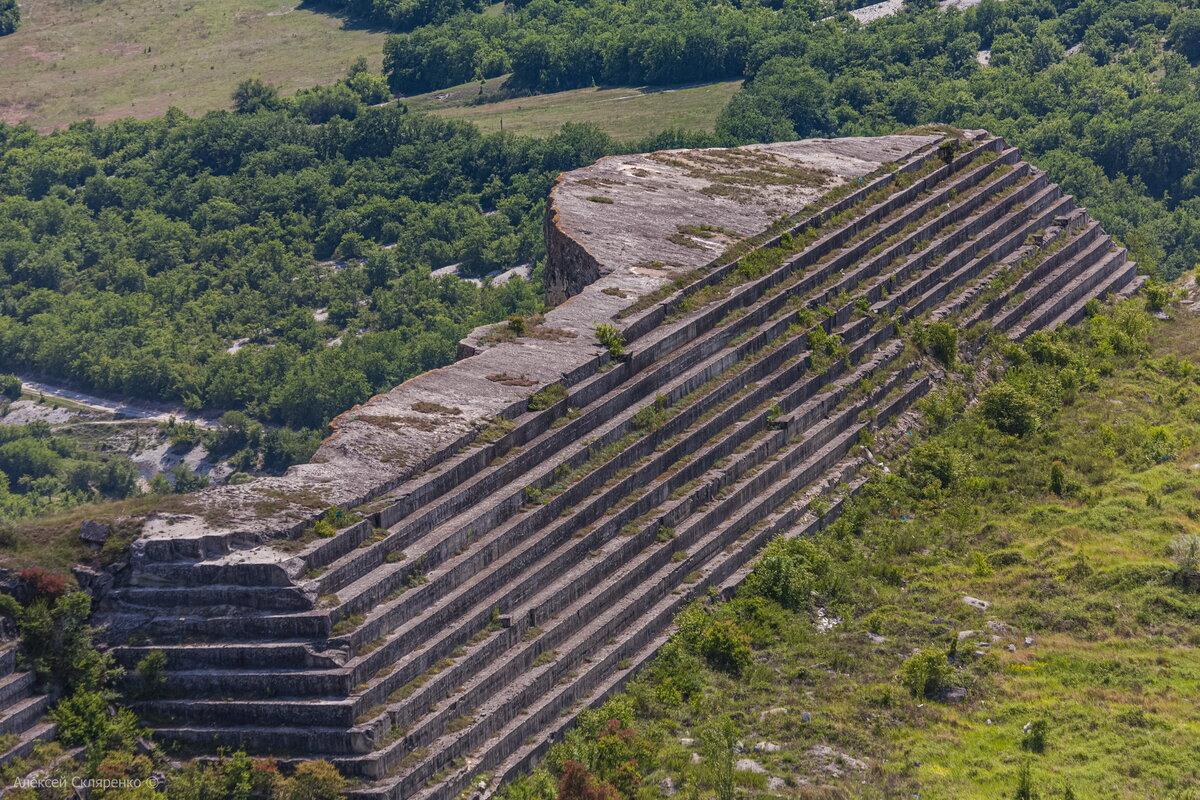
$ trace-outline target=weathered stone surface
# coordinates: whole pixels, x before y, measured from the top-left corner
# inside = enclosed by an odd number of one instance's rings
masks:
[[[961,599],[963,603],[979,611],[985,611],[989,609],[991,605],[991,602],[970,596],[965,596]]]
[[[96,598],[105,596],[113,585],[113,576],[108,572],[85,565],[73,565],[72,573],[81,588]]]
[[[108,539],[112,532],[111,528],[108,524],[92,520],[86,520],[81,523],[79,537],[80,539],[89,544],[99,546],[103,545]]]
[[[837,750],[826,744],[820,744],[809,747],[807,754],[819,762],[824,770],[836,776],[844,774],[847,770],[864,771],[868,768],[868,764],[864,761],[853,757],[846,753]]]
[[[830,190],[872,172],[882,164],[901,159],[937,136],[889,136],[830,140],[819,139],[737,148],[668,151],[601,158],[595,165],[561,175],[556,185],[547,228],[548,263],[547,291],[550,302],[560,302],[606,277],[596,289],[617,288],[636,296],[654,288],[678,274],[711,262],[729,245],[766,229],[776,220],[794,214]]]

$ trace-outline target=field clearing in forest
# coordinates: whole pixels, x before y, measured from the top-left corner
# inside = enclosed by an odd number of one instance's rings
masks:
[[[130,116],[143,118],[160,115],[173,105],[192,115],[229,107],[232,89],[244,78],[259,77],[278,86],[283,94],[339,79],[354,60],[363,56],[378,70],[385,32],[348,26],[345,20],[310,3],[281,0],[222,0],[171,2],[167,0],[128,0],[119,4],[102,0],[26,0],[22,5],[22,23],[17,32],[0,40],[0,120],[12,124],[24,121],[44,131],[89,118],[104,121]]]
[[[473,122],[486,132],[502,130],[538,136],[553,135],[565,122],[592,123],[617,140],[633,140],[671,128],[710,132],[714,129],[717,115],[741,86],[740,80],[673,87],[594,87],[472,104],[481,91],[479,83],[466,84],[411,97],[406,100],[410,108]],[[486,95],[497,93],[504,80],[502,76],[483,83],[482,92]]]

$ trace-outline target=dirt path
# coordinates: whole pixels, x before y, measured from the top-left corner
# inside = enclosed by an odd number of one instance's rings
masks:
[[[212,427],[217,422],[214,416],[189,411],[181,406],[168,403],[107,398],[89,394],[76,390],[21,376],[23,391],[32,394],[41,394],[70,402],[91,410],[108,413],[120,418],[167,422],[173,417],[179,421],[191,421],[203,427]]]

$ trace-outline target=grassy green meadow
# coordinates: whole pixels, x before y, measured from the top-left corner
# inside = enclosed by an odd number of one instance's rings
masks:
[[[0,120],[10,123],[25,121],[43,131],[88,118],[107,121],[126,116],[142,118],[159,115],[172,105],[192,114],[230,106],[230,95],[237,83],[248,77],[260,77],[289,94],[306,87],[334,82],[361,55],[378,69],[385,32],[348,27],[341,18],[296,0],[222,0],[171,2],[167,0],[27,0],[22,5],[22,24],[16,33],[0,39]]]
[[[495,78],[483,83],[482,94],[490,101],[474,104],[482,89],[477,82],[406,98],[405,102],[413,109],[472,122],[485,132],[502,130],[538,136],[551,135],[567,122],[594,124],[618,141],[634,140],[672,128],[712,132],[719,113],[741,86],[740,80],[665,88],[633,87],[588,88],[515,98],[502,99],[498,89],[505,78]]]

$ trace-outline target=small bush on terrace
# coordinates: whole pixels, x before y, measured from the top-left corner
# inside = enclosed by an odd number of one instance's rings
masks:
[[[661,425],[666,419],[667,398],[661,394],[656,396],[654,402],[640,410],[635,414],[632,420],[633,426],[637,431],[646,431],[655,429]]]
[[[530,411],[536,411],[543,410],[552,406],[566,398],[567,394],[565,387],[560,383],[554,383],[545,387],[532,395],[529,400],[527,406]]]
[[[596,325],[596,336],[601,345],[605,347],[608,351],[610,356],[615,359],[622,357],[625,353],[625,343],[624,338],[620,331],[614,326],[607,323]]]
[[[313,523],[312,533],[319,538],[329,538],[335,535],[338,530],[351,524],[354,520],[353,515],[340,508],[331,506]]]
[[[146,699],[160,697],[166,684],[166,674],[167,658],[165,652],[161,650],[152,650],[137,663],[135,670],[138,686],[138,694]]]
[[[808,333],[808,339],[812,354],[813,362],[815,369],[823,369],[846,353],[846,347],[839,336],[828,332],[822,327],[818,326]]]
[[[922,350],[947,367],[954,366],[957,354],[958,338],[957,330],[947,322],[937,322],[926,326],[916,326],[913,335],[914,343]]]

